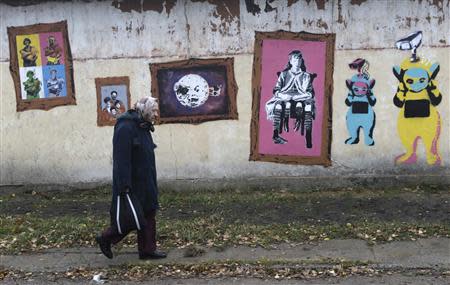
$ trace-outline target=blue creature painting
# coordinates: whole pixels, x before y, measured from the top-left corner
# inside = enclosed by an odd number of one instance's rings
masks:
[[[348,65],[352,69],[357,69],[359,73],[354,75],[351,79],[346,80],[346,84],[349,90],[345,103],[349,107],[346,118],[347,127],[350,137],[344,142],[347,144],[357,144],[359,141],[359,134],[361,128],[364,133],[364,141],[366,145],[371,146],[375,144],[373,137],[376,116],[373,107],[376,103],[376,99],[372,91],[375,84],[375,80],[370,78],[368,71],[369,64],[367,60],[359,58]]]

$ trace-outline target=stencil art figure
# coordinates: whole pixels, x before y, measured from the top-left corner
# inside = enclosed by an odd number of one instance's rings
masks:
[[[439,64],[431,62],[424,58],[421,58],[416,55],[416,49],[420,45],[422,33],[417,32],[397,42],[398,49],[409,49],[413,50],[413,55],[409,58],[405,58],[399,66],[394,66],[393,72],[399,82],[397,91],[393,99],[394,105],[400,109],[397,126],[400,139],[407,152],[394,159],[397,164],[405,164],[415,163],[417,159],[416,151],[419,138],[421,138],[425,146],[427,163],[431,165],[440,165],[441,159],[439,152],[439,139],[441,128],[441,122],[440,115],[436,107],[438,106],[442,99],[442,95],[439,90],[435,79],[439,71]]]
[[[289,118],[295,118],[294,131],[300,131],[303,136],[306,128],[306,148],[312,148],[312,122],[315,118],[315,108],[314,91],[312,83],[317,74],[306,73],[306,68],[301,51],[295,50],[289,53],[289,61],[285,69],[279,73],[277,82],[273,90],[273,97],[267,101],[265,107],[267,115],[267,119],[273,121],[273,134],[272,139],[275,144],[286,144],[288,141],[279,135],[284,131],[289,132]]]
[[[20,50],[20,54],[22,58],[23,62],[23,66],[26,67],[36,66],[36,62],[38,58],[38,53],[37,48],[31,45],[31,41],[28,37],[23,40],[24,47]]]
[[[60,77],[57,77],[57,70],[55,69],[50,70],[51,78],[47,80],[47,86],[49,93],[48,92],[48,97],[59,97],[61,94],[63,90],[64,84],[64,79]]]
[[[369,63],[363,59],[359,58],[349,64],[349,68],[355,69],[359,72],[350,79],[346,80],[346,84],[349,91],[345,103],[349,107],[346,118],[347,127],[350,137],[344,142],[347,144],[357,144],[359,141],[359,134],[361,128],[364,133],[365,141],[366,145],[370,146],[374,145],[373,132],[375,125],[375,113],[372,107],[376,104],[376,99],[372,91],[375,84],[375,80],[370,78],[368,71]]]
[[[55,65],[62,64],[60,60],[62,55],[63,50],[62,49],[58,44],[54,36],[49,36],[47,40],[48,41],[48,45],[45,49],[45,55],[47,58],[47,65]]]
[[[26,73],[27,79],[25,82],[23,82],[25,93],[26,91],[26,98],[27,100],[31,99],[35,99],[39,98],[39,92],[41,91],[41,87],[42,83],[39,79],[35,77],[35,73],[31,70]]]

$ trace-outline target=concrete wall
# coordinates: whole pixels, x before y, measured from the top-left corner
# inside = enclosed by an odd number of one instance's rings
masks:
[[[380,177],[418,175],[434,176],[437,181],[449,181],[450,144],[449,139],[450,119],[449,83],[450,47],[449,1],[415,0],[390,1],[386,0],[337,0],[333,1],[307,0],[279,0],[269,3],[274,11],[264,12],[265,1],[240,1],[167,0],[163,1],[131,1],[120,3],[116,1],[50,2],[33,5],[16,5],[23,1],[8,1],[14,4],[0,4],[0,32],[1,184],[98,182],[111,180],[112,165],[111,150],[112,127],[97,127],[95,77],[130,76],[131,102],[144,95],[150,95],[150,80],[149,63],[197,57],[235,56],[235,74],[239,90],[237,97],[239,120],[209,122],[198,125],[170,124],[158,126],[155,134],[158,175],[164,179],[196,179],[266,177],[340,177],[347,176]],[[336,33],[336,41],[333,104],[332,166],[327,168],[319,166],[300,166],[248,161],[250,142],[252,54],[255,31],[274,31],[280,29],[297,32],[302,30],[315,33]],[[77,105],[60,107],[48,111],[34,110],[17,113],[12,77],[9,72],[9,52],[6,27],[59,21],[67,19],[74,64],[74,76]],[[443,167],[430,167],[425,163],[423,146],[419,146],[419,162],[411,166],[394,166],[394,158],[404,151],[397,134],[396,126],[398,110],[391,102],[398,83],[392,72],[392,66],[399,64],[408,53],[393,49],[396,40],[416,30],[422,30],[424,34],[423,47],[419,50],[423,56],[440,63],[441,69],[437,79],[444,98],[438,108],[443,121],[440,150],[443,160]],[[377,123],[374,134],[376,146],[344,145],[347,134],[345,115],[347,108],[344,103],[347,94],[345,80],[353,75],[347,64],[359,56],[371,62],[370,73],[377,81],[374,92],[378,100],[376,107]]]

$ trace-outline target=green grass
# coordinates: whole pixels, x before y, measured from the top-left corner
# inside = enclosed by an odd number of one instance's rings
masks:
[[[431,237],[450,237],[450,226],[447,215],[443,211],[448,207],[449,189],[418,187],[414,189],[400,188],[383,189],[378,191],[361,189],[332,191],[308,192],[280,190],[264,191],[250,190],[246,191],[229,189],[220,191],[161,191],[160,199],[161,209],[157,218],[158,240],[163,248],[201,246],[222,248],[233,245],[264,246],[279,243],[315,242],[323,240],[353,238],[365,240],[369,243],[375,243]],[[94,246],[94,236],[109,224],[109,214],[107,210],[110,200],[110,187],[101,187],[93,190],[81,190],[41,193],[33,191],[0,196],[0,253],[14,253],[54,248]],[[408,214],[397,214],[398,208],[386,209],[392,213],[389,220],[383,219],[370,212],[378,209],[366,209],[375,198],[382,202],[386,199],[403,201],[404,205],[412,205],[409,211],[413,213],[426,202],[434,200],[426,209],[437,213],[435,220],[414,219]],[[326,214],[328,210],[323,204],[332,205],[339,203],[340,207],[337,220],[318,218],[308,220],[296,218],[300,215],[307,216],[311,211],[315,214]],[[131,235],[121,244],[127,246],[135,246],[135,236]],[[97,203],[104,206],[100,212],[97,207],[89,207],[90,203]],[[17,207],[28,207],[20,212],[15,213]],[[80,206],[85,206],[85,211],[77,211]]]
[[[237,224],[228,224],[216,216],[207,218],[195,218],[190,220],[178,221],[163,219],[158,219],[158,239],[163,248],[184,247],[194,245],[219,248],[234,245],[261,246],[265,247],[278,243],[291,243],[308,242],[335,239],[354,238],[366,240],[370,243],[414,239],[428,237],[449,237],[450,225],[391,223],[361,223],[349,225],[332,224],[324,225],[305,225],[301,223],[258,225],[241,223]],[[29,216],[19,217],[0,217],[0,253],[13,253],[54,248],[94,246],[94,235],[107,226],[108,219],[97,219],[93,217],[58,217],[50,219],[33,218]],[[135,238],[133,234],[122,243],[131,246],[135,246]]]

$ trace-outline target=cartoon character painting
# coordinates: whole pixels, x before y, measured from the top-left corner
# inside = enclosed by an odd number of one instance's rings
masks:
[[[368,71],[369,64],[367,60],[359,58],[349,64],[350,68],[358,70],[358,74],[354,75],[351,79],[346,80],[346,84],[349,90],[345,103],[349,108],[346,117],[347,128],[350,136],[345,142],[347,144],[357,144],[359,141],[359,134],[361,128],[364,133],[364,141],[366,145],[371,146],[375,144],[373,137],[373,132],[375,125],[375,113],[372,107],[376,104],[376,99],[372,91],[375,84],[375,80],[370,78]]]
[[[395,162],[398,164],[406,164],[415,163],[417,159],[416,151],[419,138],[421,138],[425,146],[427,163],[431,165],[441,165],[441,158],[439,152],[439,139],[441,128],[441,120],[437,107],[443,98],[437,86],[436,77],[439,71],[439,64],[430,62],[427,59],[418,57],[415,52],[421,42],[422,32],[417,32],[397,42],[398,49],[409,49],[413,50],[413,57],[404,59],[400,66],[394,66],[393,72],[399,82],[397,91],[393,99],[394,104],[400,109],[397,126],[400,139],[407,152],[396,158]]]

